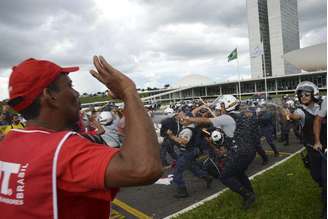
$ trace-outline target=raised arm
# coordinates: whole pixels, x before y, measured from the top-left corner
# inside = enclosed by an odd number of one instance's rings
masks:
[[[104,58],[95,56],[93,61],[97,71],[93,70],[89,72],[100,81],[107,86],[114,98],[118,98],[124,101],[126,122],[125,132],[126,136],[124,143],[119,153],[113,157],[107,168],[105,183],[107,187],[115,187],[141,185],[153,183],[155,181],[162,175],[162,168],[160,160],[159,146],[153,124],[151,120],[145,111],[143,104],[137,92],[134,82],[129,78],[108,64]]]
[[[322,118],[321,117],[317,115],[314,120],[313,129],[315,143],[314,144],[314,149],[317,150],[322,149],[322,145],[320,140],[321,128],[321,122]]]
[[[211,120],[209,118],[199,117],[190,117],[186,116],[181,118],[186,121],[187,123],[188,121],[188,124],[194,123],[198,125],[205,124],[211,124]]]

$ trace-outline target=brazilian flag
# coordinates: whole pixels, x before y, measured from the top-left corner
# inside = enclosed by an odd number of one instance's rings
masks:
[[[228,62],[229,62],[233,60],[238,58],[237,48],[235,48],[228,56]]]

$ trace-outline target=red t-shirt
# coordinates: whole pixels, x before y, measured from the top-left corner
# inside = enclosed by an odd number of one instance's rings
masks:
[[[79,135],[73,135],[68,138],[63,145],[58,157],[57,172],[58,202],[58,214],[60,219],[72,219],[76,218],[81,219],[93,219],[104,218],[108,219],[110,214],[110,203],[115,197],[119,189],[115,188],[106,189],[105,184],[105,174],[107,166],[115,154],[119,152],[119,149],[115,149],[104,145],[94,143],[87,139]],[[36,129],[51,132],[50,130],[43,129],[35,127],[26,128],[32,130]]]
[[[108,163],[119,150],[111,148],[105,145],[101,145],[93,143],[86,139],[77,135],[74,135],[67,139],[62,148],[58,160],[58,170],[57,174],[58,184],[58,202],[59,218],[104,218],[108,219],[110,211],[110,201],[114,199],[118,189],[106,189],[105,184],[105,174]]]

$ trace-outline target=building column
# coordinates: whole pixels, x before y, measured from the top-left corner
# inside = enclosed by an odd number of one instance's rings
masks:
[[[205,87],[205,95],[207,98],[207,87]]]
[[[275,86],[276,96],[278,93],[278,83],[276,78],[275,80]]]
[[[255,83],[254,81],[254,91],[256,94],[257,90],[256,81]]]

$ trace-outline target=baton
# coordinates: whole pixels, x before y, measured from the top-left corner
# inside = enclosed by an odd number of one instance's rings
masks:
[[[325,154],[327,152],[323,152],[322,149],[319,149],[318,151],[322,158],[326,160],[327,160],[327,158]],[[310,147],[315,150],[313,147],[313,145],[309,144],[305,145],[309,147]]]
[[[209,110],[213,117],[217,117],[216,116],[212,110],[211,110],[209,106],[208,108],[208,105],[203,101],[201,97],[199,97],[200,101],[205,105],[208,110]]]

